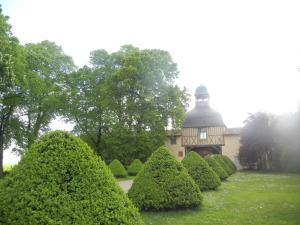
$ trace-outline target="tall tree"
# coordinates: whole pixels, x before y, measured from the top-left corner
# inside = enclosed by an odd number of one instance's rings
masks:
[[[19,44],[18,40],[13,36],[11,32],[11,28],[7,21],[9,17],[3,16],[1,6],[0,4],[0,177],[3,176],[3,152],[10,144],[12,140],[12,131],[16,129],[16,124],[19,119],[15,115],[17,108],[21,101],[22,95],[21,89],[24,84],[25,59],[23,49]]]
[[[187,103],[188,97],[185,90],[182,90],[173,83],[178,74],[177,66],[172,60],[168,52],[154,49],[150,50],[141,50],[130,45],[122,46],[119,51],[110,54],[103,50],[96,50],[91,53],[90,61],[92,65],[92,69],[87,67],[83,68],[73,75],[67,83],[69,87],[68,111],[70,116],[76,125],[74,131],[79,134],[108,161],[116,158],[121,159],[123,163],[128,164],[132,159],[137,158],[144,160],[150,155],[153,150],[163,143],[166,128],[171,123],[174,129],[179,128],[184,118],[185,107]]]
[[[275,135],[276,144],[275,147],[280,157],[280,169],[293,172],[300,172],[300,139],[299,141],[300,133],[300,107],[296,113],[292,113],[281,115],[276,118]]]
[[[26,95],[19,110],[19,118],[20,116],[19,125],[20,129],[17,130],[16,135],[16,140],[20,150],[29,147],[38,137],[42,132],[49,129],[48,125],[55,116],[58,115],[59,111],[62,107],[63,92],[62,91],[64,78],[70,73],[74,71],[75,66],[71,57],[65,54],[59,46],[52,42],[46,41],[42,41],[41,43],[33,44],[26,44],[25,48],[27,67],[27,79],[28,83],[26,87]]]
[[[274,140],[274,120],[273,116],[262,112],[257,112],[259,113],[251,114],[246,121],[241,133],[241,144],[239,156],[241,164],[251,168],[264,169],[262,170],[274,168],[272,162],[276,161],[274,151],[275,147]]]

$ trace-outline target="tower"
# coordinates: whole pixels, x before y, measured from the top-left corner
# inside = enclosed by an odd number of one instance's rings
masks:
[[[192,150],[197,152],[202,155],[213,154],[220,154],[224,145],[224,141],[225,125],[223,121],[222,116],[217,112],[211,108],[209,104],[210,96],[207,89],[203,84],[196,89],[195,94],[195,106],[193,110],[189,111],[186,115],[186,119],[183,126],[182,133],[182,146],[188,151]]]

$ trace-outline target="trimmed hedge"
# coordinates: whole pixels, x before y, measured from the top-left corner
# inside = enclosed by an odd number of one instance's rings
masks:
[[[132,200],[137,207],[143,210],[162,210],[182,208],[191,208],[199,206],[202,201],[202,195],[198,186],[190,176],[184,166],[173,157],[168,151],[166,147],[160,147],[154,152],[144,165],[143,169],[139,172],[134,180],[133,184],[128,193],[129,198]]]
[[[237,170],[236,166],[233,162],[228,156],[224,155],[222,155],[222,156],[224,160],[231,168],[235,173]]]
[[[143,167],[143,163],[138,159],[136,159],[128,166],[127,171],[129,175],[134,176],[138,174],[138,172],[140,172],[141,171]]]
[[[222,181],[227,179],[229,176],[229,175],[223,168],[216,160],[216,159],[211,156],[213,155],[209,155],[204,158],[209,165],[216,173]]]
[[[144,224],[137,209],[128,198],[117,184],[111,172],[102,160],[91,150],[89,146],[78,138],[66,132],[56,131],[47,134],[29,148],[22,157],[20,163],[13,168],[10,174],[3,179],[0,183],[0,224],[36,225],[45,224],[55,224],[60,225],[83,224],[87,225],[102,224]]]
[[[219,177],[207,163],[198,153],[191,151],[185,157],[182,161],[182,162],[184,166],[188,171],[190,175],[199,186],[199,187],[201,191],[210,190],[214,190],[219,186],[221,185],[221,181]]]
[[[109,165],[109,167],[112,172],[116,178],[120,178],[125,177],[128,175],[126,170],[123,165],[119,160],[116,159],[112,161]]]
[[[229,176],[233,174],[234,173],[230,166],[225,162],[222,156],[223,155],[216,154],[212,156],[212,158],[213,156],[216,160],[222,167],[227,173]]]

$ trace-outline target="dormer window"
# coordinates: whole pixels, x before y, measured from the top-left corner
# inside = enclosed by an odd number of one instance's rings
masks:
[[[207,139],[207,134],[206,129],[202,128],[198,128],[198,136],[199,138],[205,140],[203,139]]]

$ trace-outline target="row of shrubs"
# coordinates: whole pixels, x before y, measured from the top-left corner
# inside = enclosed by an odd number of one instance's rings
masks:
[[[121,178],[129,176],[136,176],[139,171],[143,168],[143,163],[138,159],[136,159],[128,166],[127,171],[121,162],[119,160],[115,159],[109,165],[109,167],[112,172],[116,178]]]
[[[0,224],[36,225],[41,224],[59,224],[63,225],[76,224],[84,224],[88,225],[97,224],[121,224],[140,225],[144,224],[138,210],[160,210],[197,207],[201,204],[203,198],[201,190],[215,189],[220,183],[219,179],[223,180],[235,171],[233,164],[221,156],[213,156],[205,157],[205,160],[195,153],[190,153],[182,163],[171,156],[166,148],[162,147],[155,151],[135,177],[134,182],[127,196],[117,184],[111,171],[101,159],[93,152],[89,146],[80,139],[66,132],[56,130],[45,135],[28,149],[22,157],[21,161],[11,170],[10,174],[0,180],[0,202],[4,207],[0,207]],[[216,168],[224,174],[221,178],[214,166],[209,167],[210,162],[215,162]],[[205,173],[202,177],[190,171],[197,170]],[[217,176],[212,171],[217,172]],[[201,170],[198,168],[206,168]]]
[[[142,210],[165,210],[183,208],[191,208],[200,206],[203,198],[201,192],[201,191],[214,190],[221,185],[221,180],[225,180],[237,170],[234,164],[227,156],[221,155],[211,155],[204,158],[197,153],[193,151],[187,154],[182,163],[177,161],[169,152],[166,147],[161,147],[154,152],[144,165],[144,168],[137,175],[134,180],[133,184],[128,193],[129,197],[138,208]]]

